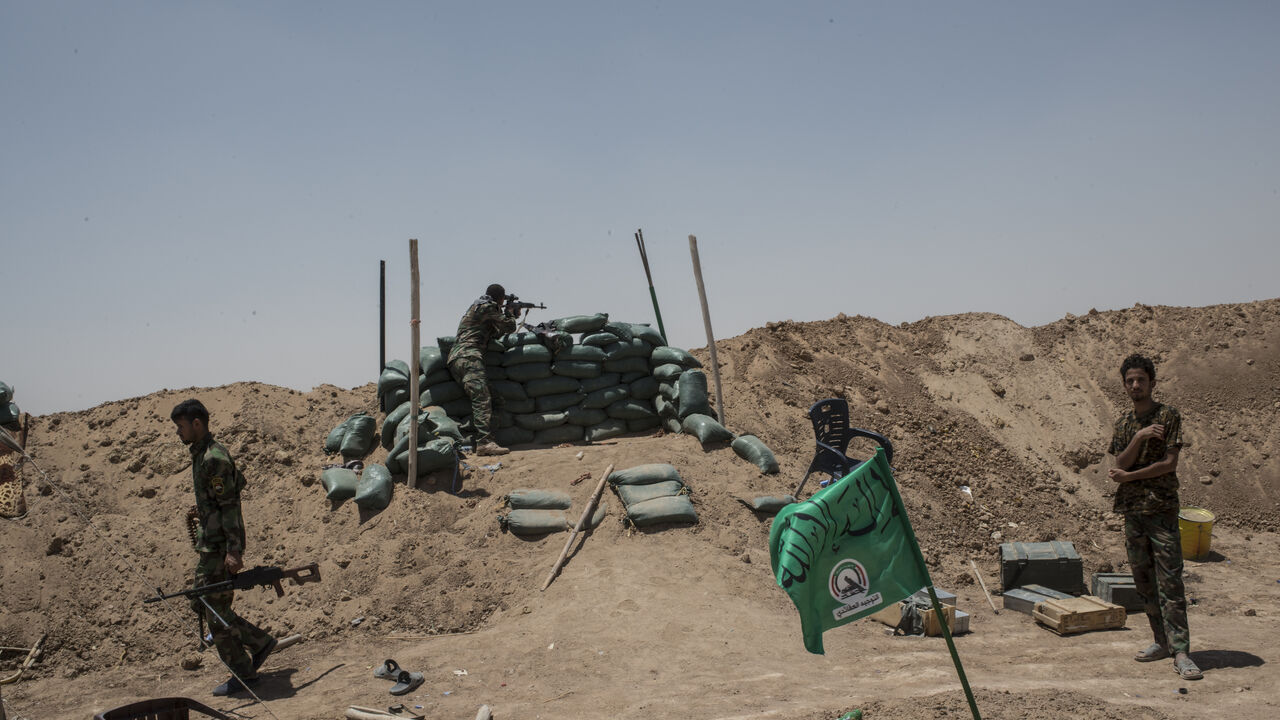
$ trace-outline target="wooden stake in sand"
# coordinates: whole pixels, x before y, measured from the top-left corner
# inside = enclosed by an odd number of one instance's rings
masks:
[[[968,559],[973,573],[980,585],[988,602],[991,606],[995,614],[999,613],[988,591],[983,578],[976,565],[972,559]]]
[[[702,275],[696,237],[689,234],[689,240],[693,266],[704,322],[710,356],[710,360],[714,381],[717,413],[720,424],[725,426],[725,401],[721,387],[721,381],[714,338],[709,313],[709,308]]]
[[[417,480],[417,466],[419,387],[420,360],[419,275],[417,239],[410,239],[411,289],[411,324],[410,403],[410,439],[408,457],[408,484],[410,488],[416,488]]]
[[[545,591],[553,581],[564,563],[573,541],[589,520],[603,490],[608,478],[613,473],[614,465],[610,464],[605,470],[601,477],[599,482],[587,504],[582,515],[567,541],[559,557],[541,589]]]

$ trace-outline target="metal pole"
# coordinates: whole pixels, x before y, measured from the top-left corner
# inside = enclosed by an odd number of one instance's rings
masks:
[[[660,333],[664,339],[670,345],[670,340],[666,335],[653,283],[649,264],[647,258],[647,251],[641,229],[637,229],[635,235],[646,277]]]
[[[711,367],[713,374],[719,421],[722,425],[726,425],[725,414],[725,399],[722,392],[721,383],[716,347],[709,314],[709,309],[701,270],[696,236],[688,235],[694,273],[698,290],[710,356]]]
[[[380,333],[379,352],[379,377],[386,366],[386,265],[385,260],[380,260],[379,325]],[[383,397],[381,409],[385,413],[388,409],[385,407],[386,397]]]
[[[416,489],[418,460],[418,427],[420,351],[419,284],[418,245],[417,239],[410,239],[411,291],[411,324],[410,403],[410,435],[408,465],[408,486]]]

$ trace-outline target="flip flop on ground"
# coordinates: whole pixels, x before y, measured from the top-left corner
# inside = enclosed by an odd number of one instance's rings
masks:
[[[374,669],[373,674],[375,678],[395,681],[400,673],[402,669],[394,659],[386,659],[382,665]]]
[[[422,685],[424,681],[424,677],[422,673],[401,670],[396,678],[397,682],[389,691],[391,695],[403,695],[408,693]]]

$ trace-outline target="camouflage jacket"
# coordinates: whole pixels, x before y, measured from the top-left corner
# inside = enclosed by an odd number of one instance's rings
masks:
[[[1117,420],[1108,452],[1116,457],[1123,452],[1138,431],[1153,424],[1162,424],[1165,430],[1163,439],[1153,438],[1144,442],[1130,471],[1141,469],[1163,459],[1169,447],[1181,448],[1183,443],[1180,413],[1171,406],[1158,403],[1153,409],[1140,417],[1132,410]],[[1175,471],[1161,476],[1117,484],[1113,509],[1116,513],[1135,515],[1158,514],[1179,509],[1178,487],[1179,482]]]
[[[481,358],[490,340],[500,335],[514,331],[516,327],[516,320],[504,314],[498,302],[483,294],[468,309],[460,320],[456,334],[456,341],[449,353],[448,362],[463,356]]]
[[[196,536],[196,550],[200,552],[244,552],[246,539],[241,509],[240,495],[244,485],[244,476],[236,467],[227,449],[215,440],[211,433],[191,446],[193,480],[198,524]]]

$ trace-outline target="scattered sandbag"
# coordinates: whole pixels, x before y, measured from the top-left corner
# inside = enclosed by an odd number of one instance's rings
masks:
[[[585,529],[593,529],[597,527],[601,524],[608,513],[608,503],[601,500],[597,505],[596,509],[588,520]]]
[[[371,464],[364,467],[357,481],[354,496],[354,502],[362,509],[373,511],[379,511],[384,509],[389,505],[392,495],[392,477],[390,471],[382,464]]]
[[[564,510],[536,509],[515,509],[503,516],[499,516],[499,522],[508,531],[519,536],[533,536],[565,531],[570,529]]]
[[[657,420],[658,418],[652,404],[632,399],[622,399],[607,406],[606,411],[608,416],[614,418],[628,420],[651,419]]]
[[[584,427],[593,427],[605,422],[609,419],[606,412],[602,409],[588,408],[583,408],[579,406],[566,408],[567,418],[567,423]]]
[[[340,444],[339,451],[345,460],[362,459],[373,449],[375,436],[378,430],[376,419],[362,412],[351,417],[346,423],[346,431]]]
[[[610,474],[608,481],[611,485],[641,485],[669,481],[682,482],[679,473],[673,465],[666,463],[648,463],[621,470],[617,470]]]
[[[569,333],[589,333],[597,331],[604,327],[608,322],[608,313],[598,313],[593,315],[577,315],[553,320],[549,323],[557,329]]]
[[[655,367],[666,364],[676,364],[686,369],[693,368],[701,368],[702,364],[684,349],[668,346],[662,346],[654,349],[650,358],[651,364]]]
[[[513,509],[553,509],[566,510],[571,506],[572,500],[567,492],[555,490],[523,489],[518,489],[509,493],[506,498],[508,506]]]
[[[555,353],[555,361],[559,362],[569,360],[588,361],[598,363],[603,362],[606,358],[605,352],[602,348],[594,346],[581,345],[579,346],[571,346],[563,348]]]
[[[331,467],[323,470],[321,474],[321,483],[326,492],[327,499],[341,501],[355,497],[357,485],[357,476],[355,471],[344,467]]]
[[[711,416],[695,413],[685,417],[682,422],[682,430],[686,433],[694,435],[704,446],[709,444],[732,441],[735,437],[732,433]]]
[[[535,412],[543,412],[565,410],[578,406],[585,398],[586,394],[579,391],[559,394],[540,396],[535,399]]]
[[[620,385],[611,388],[607,388],[589,393],[580,406],[584,408],[605,408],[615,403],[626,399],[629,395],[628,387]]]
[[[740,436],[733,441],[731,447],[738,456],[756,465],[763,474],[777,474],[779,470],[779,465],[772,451],[756,436],[747,434]]]
[[[603,373],[603,363],[583,360],[564,360],[553,362],[550,367],[551,371],[554,375],[580,379],[595,378]]]
[[[775,514],[787,505],[797,502],[796,498],[790,495],[784,495],[780,496],[762,496],[756,497],[751,500],[740,498],[738,500],[753,510],[758,512],[770,514]]]
[[[518,382],[525,383],[542,378],[548,378],[552,376],[550,365],[548,363],[536,362],[531,363],[524,363],[503,368],[506,378]],[[523,346],[526,347],[535,347],[533,346]]]
[[[619,436],[627,432],[626,425],[626,421],[618,419],[607,419],[601,423],[588,427],[585,434],[588,441],[592,442],[596,442]]]
[[[562,425],[567,422],[567,413],[563,411],[523,414],[515,415],[516,426],[535,432]]]
[[[682,482],[673,480],[659,482],[641,485],[616,485],[615,490],[625,506],[630,507],[632,504],[642,502],[656,498],[674,496],[681,493],[685,487]]]
[[[674,383],[681,375],[684,371],[683,367],[677,364],[671,363],[660,365],[655,367],[652,372],[653,377],[661,383]]]
[[[607,332],[599,332],[586,335],[584,335],[579,344],[583,346],[605,347],[619,341],[618,336]]]
[[[581,386],[580,382],[574,378],[561,376],[552,376],[531,380],[525,384],[525,391],[528,397],[536,398],[540,396],[579,391]]]
[[[591,393],[603,389],[615,386],[621,383],[621,376],[617,373],[604,373],[596,377],[590,378],[585,378],[581,380],[581,390],[586,393]]]
[[[626,510],[628,520],[637,527],[646,527],[663,523],[694,523],[698,521],[697,514],[689,497],[684,495],[673,496],[656,498],[628,506]]]
[[[682,420],[691,414],[697,413],[710,416],[715,414],[710,405],[708,397],[706,375],[700,370],[690,370],[681,374],[680,378],[677,384],[679,416]]]
[[[657,396],[659,392],[659,382],[650,375],[646,374],[629,383],[629,396],[641,400],[650,400]]]
[[[638,338],[644,340],[654,347],[666,345],[666,341],[658,329],[648,325],[642,324],[630,324],[630,328],[632,332],[633,338]]]
[[[509,368],[516,365],[532,363],[550,363],[552,357],[551,352],[546,346],[539,344],[526,344],[507,349],[503,355],[503,366]]]
[[[585,436],[584,427],[566,424],[541,430],[535,432],[534,442],[540,444],[547,444],[551,445],[563,443],[581,442]]]

